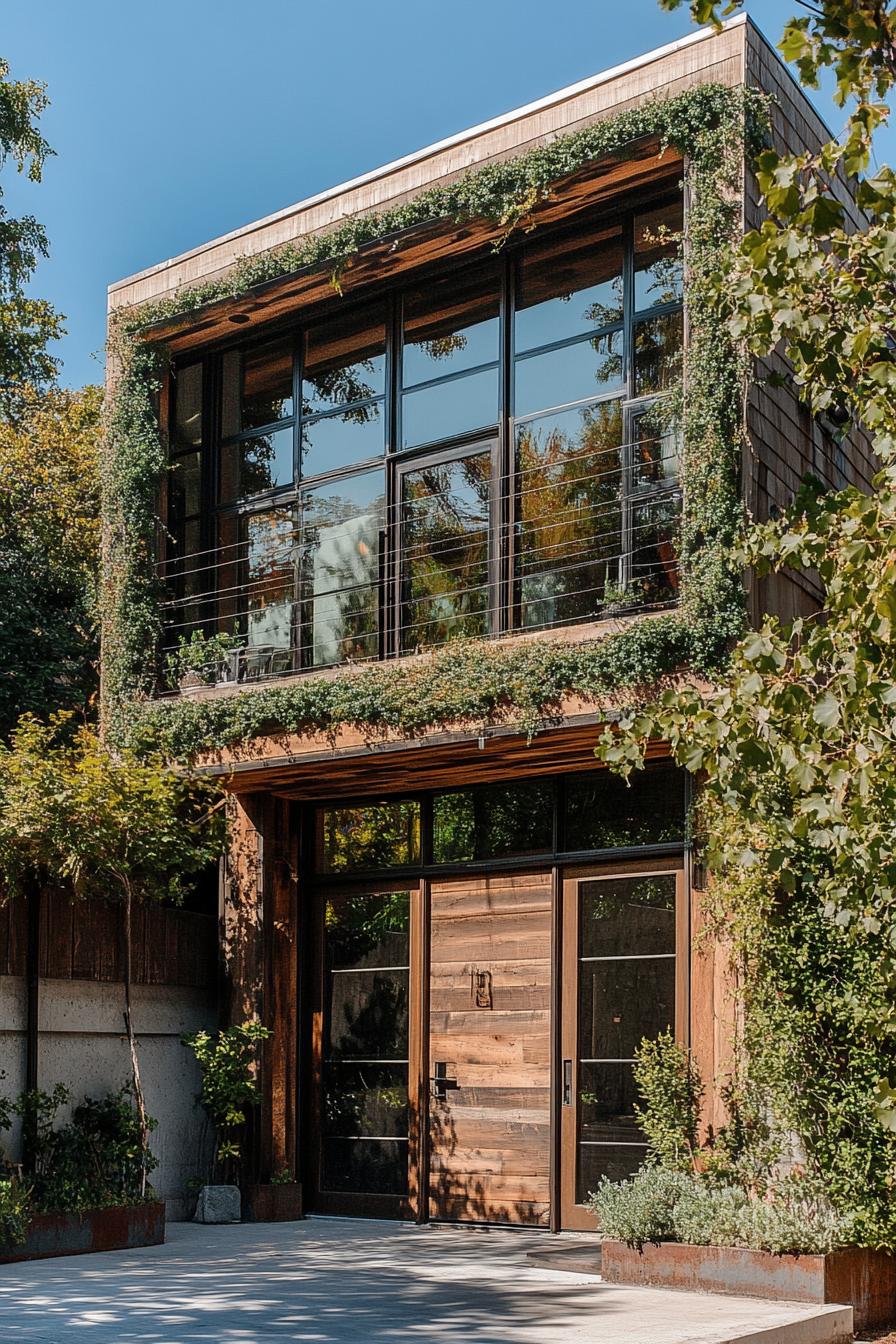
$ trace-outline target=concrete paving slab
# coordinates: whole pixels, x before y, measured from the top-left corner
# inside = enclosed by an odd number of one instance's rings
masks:
[[[851,1310],[607,1285],[591,1277],[534,1266],[526,1254],[548,1234],[516,1230],[406,1226],[350,1220],[312,1219],[290,1224],[217,1226],[170,1224],[165,1246],[0,1267],[0,1339],[5,1344],[202,1344],[285,1344],[296,1340],[313,1344],[564,1344],[841,1344],[851,1338]]]

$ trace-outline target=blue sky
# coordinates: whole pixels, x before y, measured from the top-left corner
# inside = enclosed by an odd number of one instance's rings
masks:
[[[6,0],[0,46],[14,77],[46,81],[52,102],[42,125],[56,152],[39,187],[6,181],[7,207],[36,213],[50,233],[51,259],[41,265],[34,289],[67,315],[68,336],[61,342],[62,382],[72,386],[101,379],[106,286],[113,281],[366,170],[669,41],[692,29],[686,11],[666,15],[652,0],[500,0],[453,0],[449,5],[407,0],[343,0],[337,5],[296,0],[131,0]],[[746,8],[767,35],[777,41],[783,20],[797,8],[793,0],[751,0]],[[816,97],[823,114],[838,129],[843,119],[827,97]]]

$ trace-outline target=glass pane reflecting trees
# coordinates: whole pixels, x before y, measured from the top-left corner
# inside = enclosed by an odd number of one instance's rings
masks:
[[[489,629],[489,548],[492,481],[492,455],[489,451],[431,464],[403,473],[401,504],[401,647],[405,651],[440,643],[454,637],[484,635]]]
[[[622,458],[623,422],[621,402],[615,400],[526,421],[516,431],[515,605],[520,626],[537,627],[599,616],[610,588],[615,589],[621,581],[622,531]]]

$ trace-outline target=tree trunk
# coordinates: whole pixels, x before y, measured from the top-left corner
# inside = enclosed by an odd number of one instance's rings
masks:
[[[130,883],[125,884],[125,909],[124,988],[125,1004],[124,1019],[130,1052],[135,1100],[137,1109],[141,1150],[141,1197],[145,1197],[147,1176],[148,1126],[132,1017],[131,989],[132,985],[132,907],[133,901]]]

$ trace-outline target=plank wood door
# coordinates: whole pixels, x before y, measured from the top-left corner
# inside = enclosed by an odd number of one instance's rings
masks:
[[[429,1072],[431,1078],[429,1172],[430,1216],[437,1219],[546,1225],[549,1217],[550,1107],[551,873],[518,874],[435,880],[431,885],[430,1009]]]
[[[647,861],[566,871],[562,891],[562,966],[560,1154],[560,1216],[562,1228],[594,1230],[594,1218],[583,1205],[604,1175],[619,1181],[633,1173],[646,1157],[646,1140],[635,1119],[634,1055],[642,1040],[673,1029],[678,1040],[687,1041],[688,916],[683,866],[680,860]]]

